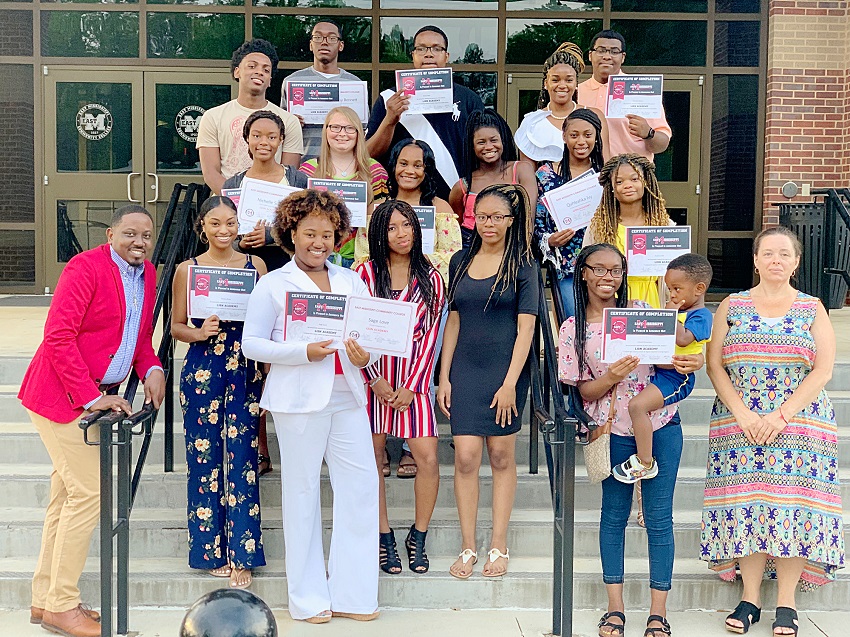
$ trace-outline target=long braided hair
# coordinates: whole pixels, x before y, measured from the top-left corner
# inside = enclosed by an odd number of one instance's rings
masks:
[[[602,124],[600,119],[596,113],[587,108],[576,108],[567,117],[563,125],[562,130],[565,134],[568,126],[571,121],[580,120],[590,123],[593,127],[595,131],[595,143],[590,155],[591,167],[597,173],[601,171],[604,164],[602,138]],[[564,147],[563,155],[560,166],[560,176],[567,182],[571,180],[572,176],[570,172],[570,159],[569,150],[565,142]]]
[[[411,225],[413,230],[413,244],[409,254],[410,260],[408,279],[408,285],[417,284],[432,320],[437,320],[441,309],[437,302],[437,294],[431,279],[434,267],[423,253],[421,227],[417,216],[412,207],[405,202],[397,200],[387,200],[379,205],[372,214],[368,232],[369,253],[375,275],[375,297],[394,299],[389,264],[391,250],[389,245],[388,234],[391,218],[394,212],[400,212]]]
[[[585,68],[585,64],[583,59],[584,55],[582,49],[577,45],[571,42],[564,42],[548,57],[544,63],[543,68],[542,86],[537,105],[538,110],[543,109],[550,101],[550,97],[546,86],[546,82],[549,70],[553,67],[560,64],[565,64],[570,66],[575,69],[577,77],[583,73]],[[572,99],[577,103],[578,101],[578,91],[577,88]]]
[[[614,183],[617,172],[621,166],[630,166],[641,176],[644,187],[642,204],[647,226],[666,226],[670,224],[670,218],[666,210],[666,205],[656,177],[654,163],[645,157],[635,153],[626,153],[611,158],[603,166],[598,179],[603,188],[602,199],[591,221],[589,229],[596,241],[616,245],[618,235],[617,230],[620,219],[620,205],[615,195]]]
[[[627,308],[628,302],[627,262],[625,257],[616,246],[608,243],[598,243],[582,249],[578,256],[575,267],[575,281],[574,285],[575,307],[575,335],[574,344],[577,363],[580,375],[585,368],[586,360],[585,344],[587,337],[586,331],[587,327],[586,309],[589,302],[589,296],[587,283],[583,277],[583,273],[589,257],[598,252],[607,250],[620,256],[623,272],[621,283],[615,294],[617,308]]]
[[[480,161],[475,153],[474,142],[474,136],[477,131],[483,128],[492,128],[498,131],[502,142],[502,152],[500,160],[500,170],[504,171],[508,164],[519,159],[513,139],[513,134],[508,124],[502,116],[492,109],[474,110],[467,119],[464,147],[464,178],[468,189],[471,189],[472,179],[472,174],[480,165]]]
[[[420,206],[431,206],[437,190],[436,179],[437,172],[435,158],[433,151],[427,142],[410,138],[400,140],[394,145],[390,154],[389,162],[386,168],[388,173],[387,185],[390,199],[397,198],[399,189],[396,174],[397,163],[402,150],[410,145],[414,145],[421,149],[423,157],[424,171],[424,178],[419,187],[420,193]]]
[[[507,229],[505,239],[505,249],[485,309],[489,304],[494,294],[501,295],[510,287],[514,287],[521,267],[531,262],[531,236],[533,220],[533,212],[530,208],[530,202],[525,188],[517,184],[495,184],[486,187],[478,194],[474,204],[476,212],[481,201],[489,197],[498,197],[508,206],[514,222]],[[453,300],[458,283],[467,271],[473,259],[481,249],[482,241],[476,226],[470,246],[466,252],[451,283],[448,295],[450,304]]]

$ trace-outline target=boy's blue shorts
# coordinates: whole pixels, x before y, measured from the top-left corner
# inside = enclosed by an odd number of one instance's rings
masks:
[[[691,373],[686,375],[680,373],[674,369],[667,369],[655,367],[655,372],[650,382],[658,388],[664,397],[664,405],[667,406],[681,401],[691,394],[695,384],[695,374]]]

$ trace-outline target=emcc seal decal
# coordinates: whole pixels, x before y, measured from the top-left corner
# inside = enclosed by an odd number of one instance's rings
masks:
[[[89,140],[95,141],[102,140],[110,134],[113,126],[113,121],[112,114],[104,105],[96,103],[91,103],[82,107],[78,112],[76,116],[76,123],[77,129],[80,135]]]
[[[183,108],[177,113],[174,124],[177,134],[183,139],[191,143],[196,143],[197,139],[199,126],[201,117],[206,109],[196,105],[188,105]]]

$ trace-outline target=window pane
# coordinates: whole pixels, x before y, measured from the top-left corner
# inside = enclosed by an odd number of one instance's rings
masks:
[[[136,4],[140,0],[40,0],[44,3],[62,3],[85,4]]]
[[[715,26],[715,41],[714,64],[718,66],[748,66],[757,67],[759,63],[760,23],[756,21],[739,21],[734,22],[716,21]]]
[[[627,66],[704,66],[706,62],[706,21],[681,21],[671,20],[661,21],[639,20],[612,20],[611,28],[625,36],[627,44]]]
[[[712,291],[721,292],[730,292],[748,289],[752,286],[753,281],[752,260],[753,239],[725,239],[716,238],[708,240],[708,252],[707,257],[713,268],[713,279],[710,287]]]
[[[0,11],[0,55],[13,56],[31,56],[33,52],[33,22],[32,13],[29,9],[20,11],[12,11],[8,10]]]
[[[3,151],[0,155],[0,181],[3,185],[4,196],[0,198],[0,219],[7,222],[34,222],[34,113],[33,90],[33,67],[29,65],[0,65],[0,136],[4,141]]]
[[[433,0],[428,3],[427,8],[434,11],[445,10],[486,11],[498,11],[498,0]],[[420,0],[380,0],[380,8],[385,9],[389,8],[396,9],[420,9],[425,8]]]
[[[117,173],[128,173],[132,171],[132,87],[130,83],[92,82],[58,82],[56,88],[57,172],[78,172],[83,171]]]
[[[591,19],[583,20],[533,20],[507,19],[507,35],[506,64],[542,64],[560,43],[568,41],[578,45],[586,51],[593,36],[602,29],[602,20]]]
[[[126,201],[82,201],[61,200],[57,201],[57,250],[56,257],[58,262],[68,262],[74,255],[104,243],[106,230],[109,226],[113,212],[121,206],[126,205]]]
[[[4,230],[0,235],[0,254],[4,255],[0,263],[0,287],[8,287],[35,284],[35,230]]]
[[[41,16],[42,55],[68,57],[139,57],[139,14],[134,12],[88,12],[44,11]]]
[[[255,15],[253,21],[253,37],[265,39],[275,44],[281,60],[290,61],[303,61],[308,65],[312,63],[313,56],[309,49],[309,38],[316,20],[314,16],[272,15]],[[333,20],[340,25],[345,45],[340,55],[340,64],[344,69],[346,61],[363,62],[371,62],[371,17],[348,17],[334,16]]]
[[[539,10],[565,11],[601,11],[603,7],[603,0],[588,0],[583,2],[566,0],[507,0],[507,11],[514,11]]]
[[[714,76],[710,159],[709,230],[753,230],[755,216],[756,168],[758,121],[758,76]]]
[[[449,39],[450,62],[457,64],[492,64],[496,63],[497,39],[497,18],[483,19],[448,18],[439,20],[439,25],[446,33]],[[411,53],[414,35],[418,29],[433,22],[433,18],[418,18],[384,17],[381,21],[380,61],[391,63],[411,63]]]
[[[697,12],[707,12],[708,8],[708,4],[707,0],[612,0],[612,11],[655,12],[680,12],[684,13]]]
[[[495,108],[496,105],[498,77],[497,73],[483,72],[453,72],[453,81],[466,87],[477,93],[482,100],[485,106]]]
[[[220,5],[241,6],[245,4],[245,0],[147,0],[147,4],[170,4],[193,5]]]
[[[671,127],[673,134],[667,150],[663,153],[655,155],[656,173],[658,181],[688,182],[690,137],[691,127],[690,117],[691,95],[690,91],[671,91],[665,90],[663,96],[664,109],[667,120]],[[694,126],[699,126],[700,122],[695,122]]]
[[[244,14],[163,13],[147,13],[148,56],[154,58],[223,59],[230,59],[234,50],[244,42]]]
[[[720,13],[724,12],[733,13],[760,13],[760,0],[716,0],[716,12]]]
[[[300,7],[317,8],[321,7],[340,8],[362,8],[371,9],[372,5],[372,0],[254,0],[254,6],[281,7]],[[334,15],[333,20],[336,22],[340,19]]]

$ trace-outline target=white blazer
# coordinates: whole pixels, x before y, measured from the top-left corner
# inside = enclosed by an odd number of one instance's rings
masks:
[[[271,363],[271,369],[265,385],[260,403],[262,408],[275,412],[298,414],[317,412],[326,406],[330,399],[335,377],[334,356],[328,356],[318,362],[309,362],[307,355],[307,343],[283,343],[285,291],[322,292],[312,279],[291,260],[281,268],[267,274],[260,279],[250,297],[243,332],[242,348],[246,358]],[[368,289],[357,273],[327,262],[331,293],[360,296],[371,296]],[[359,406],[367,404],[362,371],[351,363],[344,351],[340,351],[339,356],[346,381]],[[376,362],[379,356],[371,353],[369,364]]]

